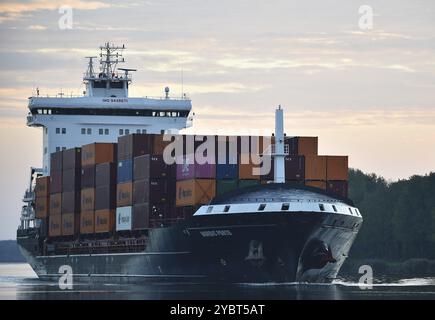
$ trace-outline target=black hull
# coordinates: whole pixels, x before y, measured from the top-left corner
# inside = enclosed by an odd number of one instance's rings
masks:
[[[331,282],[337,275],[358,232],[362,219],[355,216],[314,212],[262,213],[222,215],[195,216],[171,227],[152,229],[149,234],[149,243],[145,251],[133,253],[89,254],[43,256],[38,254],[36,249],[40,246],[39,240],[33,235],[18,237],[18,243],[32,267],[41,279],[59,280],[59,268],[65,264],[72,267],[74,281],[130,282],[134,283],[151,281],[214,282],[244,283],[285,282]]]

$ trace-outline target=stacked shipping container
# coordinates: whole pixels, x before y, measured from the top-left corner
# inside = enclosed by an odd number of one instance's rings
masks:
[[[75,236],[79,231],[79,226],[81,201],[81,161],[82,157],[81,152],[81,148],[73,148],[62,151],[62,200],[61,204],[62,226],[62,236]]]
[[[62,235],[62,172],[62,150],[51,154],[50,165],[50,184],[49,182],[50,193],[49,200],[50,198],[49,217],[49,237],[56,237]]]
[[[115,222],[115,215],[114,211],[115,207],[116,177],[116,144],[110,143],[94,143],[83,146],[82,151],[82,180],[80,230],[81,234],[107,233],[113,231],[113,227]]]
[[[204,140],[209,146],[214,145],[216,150],[209,150],[210,154],[203,154],[205,161],[195,159],[194,153],[201,153],[203,137],[180,135],[172,139],[183,147],[183,156],[176,165],[169,165],[164,162],[163,155],[165,148],[171,141],[165,141],[162,135],[135,134],[119,137],[118,144],[104,143],[95,143],[51,154],[51,168],[50,177],[37,178],[35,210],[38,219],[49,219],[49,237],[76,235],[78,231],[84,235],[93,235],[97,233],[109,233],[116,229],[117,231],[132,230],[141,230],[156,226],[165,225],[167,221],[191,216],[200,205],[206,204],[216,196],[241,188],[266,183],[274,178],[273,160],[264,155],[264,161],[271,161],[271,171],[253,174],[253,168],[259,169],[260,165],[256,164],[256,155],[261,155],[273,142],[273,137],[243,136],[207,136]],[[348,158],[340,156],[318,156],[318,137],[286,137],[285,143],[289,145],[290,154],[285,158],[286,182],[301,183],[347,197],[347,182]]]

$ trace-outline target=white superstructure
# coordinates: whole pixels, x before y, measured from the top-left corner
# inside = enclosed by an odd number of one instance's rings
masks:
[[[28,126],[43,128],[43,174],[48,176],[50,169],[50,153],[95,142],[116,142],[120,135],[135,133],[149,133],[176,132],[191,125],[192,118],[188,118],[191,108],[191,101],[184,96],[179,99],[172,99],[169,95],[169,88],[165,88],[165,96],[161,98],[132,98],[128,96],[128,89],[132,82],[131,73],[134,69],[117,68],[117,64],[123,62],[122,52],[126,47],[117,47],[107,43],[100,48],[99,72],[94,71],[94,57],[89,57],[88,69],[83,78],[86,90],[81,97],[68,97],[61,95],[54,97],[43,97],[38,94],[29,98],[29,114],[26,121]]]

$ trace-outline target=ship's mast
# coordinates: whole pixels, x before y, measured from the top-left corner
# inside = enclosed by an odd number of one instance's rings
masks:
[[[119,46],[111,45],[108,41],[104,46],[100,46],[100,54],[101,72],[109,78],[111,78],[115,75],[115,71],[118,63],[124,63],[125,61],[121,54],[125,48],[125,44],[121,47]]]
[[[275,152],[273,153],[274,161],[274,183],[285,183],[285,162],[284,162],[286,154],[285,150],[284,137],[283,110],[280,105],[276,110],[275,115]]]

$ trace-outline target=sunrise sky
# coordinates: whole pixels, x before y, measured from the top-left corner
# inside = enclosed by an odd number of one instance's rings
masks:
[[[130,94],[134,96],[161,96],[165,86],[171,87],[171,96],[181,96],[181,70],[183,70],[184,90],[191,98],[196,117],[194,131],[202,133],[272,133],[275,107],[280,103],[285,109],[285,127],[288,135],[319,135],[320,154],[349,154],[350,166],[394,180],[435,171],[435,2],[430,0],[376,1],[333,0],[313,1],[198,0],[174,1],[64,1],[39,0],[33,1],[0,1],[0,69],[1,73],[0,98],[0,167],[2,178],[0,182],[0,200],[3,218],[0,227],[0,239],[14,238],[19,219],[22,195],[27,185],[29,167],[41,165],[41,130],[26,127],[27,99],[39,86],[41,95],[63,92],[77,94],[82,93],[81,77],[86,68],[85,56],[98,54],[98,46],[108,41],[127,46],[125,67],[138,68]],[[372,29],[362,30],[359,26],[361,5],[370,5],[374,13]],[[73,8],[72,29],[61,29],[59,8],[65,4]]]

